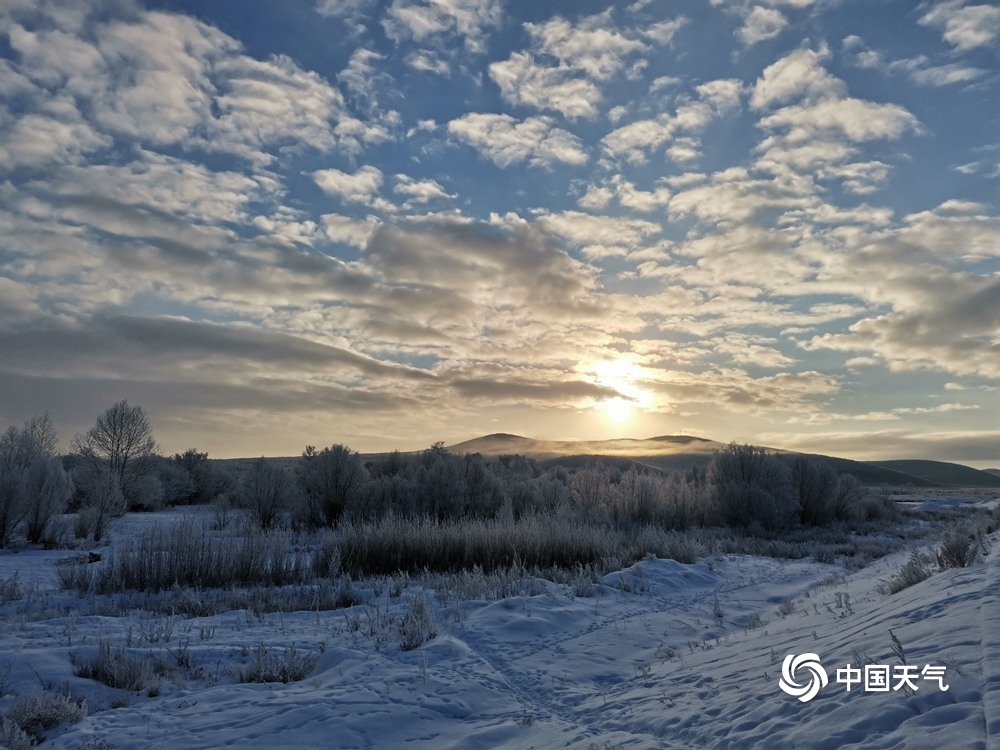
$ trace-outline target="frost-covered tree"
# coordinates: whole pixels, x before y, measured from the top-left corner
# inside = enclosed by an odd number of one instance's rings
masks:
[[[53,517],[64,512],[66,505],[74,490],[73,483],[57,456],[41,455],[35,459],[25,476],[23,487],[26,508],[25,517],[25,531],[28,543],[39,544],[44,540],[47,528]]]
[[[99,464],[94,468],[87,468],[76,480],[83,492],[84,504],[79,513],[78,536],[85,536],[92,534],[95,542],[99,542],[103,539],[111,520],[124,514],[128,506],[118,478],[106,464]]]
[[[723,520],[732,526],[749,526],[756,523],[765,528],[780,528],[791,524],[798,512],[798,500],[793,488],[791,472],[785,461],[761,448],[733,443],[714,455],[708,469],[708,481]]]
[[[336,444],[318,452],[313,446],[308,446],[297,463],[298,480],[303,494],[307,521],[313,526],[334,527],[349,509],[364,513],[363,501],[369,490],[369,474],[359,454],[340,444]]]
[[[94,426],[84,434],[76,436],[73,443],[73,451],[81,457],[89,475],[84,481],[97,487],[108,481],[115,483],[128,504],[142,500],[136,496],[141,488],[143,478],[150,470],[150,460],[158,452],[148,417],[142,407],[129,405],[126,400],[118,402],[99,415]]]
[[[33,466],[42,459],[54,456],[57,446],[57,435],[48,414],[28,420],[21,428],[11,426],[0,438],[0,548],[8,543],[12,531],[27,515],[31,501],[26,483]]]

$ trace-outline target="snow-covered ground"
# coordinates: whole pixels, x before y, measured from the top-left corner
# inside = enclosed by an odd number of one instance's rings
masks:
[[[1000,550],[971,568],[946,570],[891,597],[881,587],[909,557],[906,550],[851,574],[841,565],[740,556],[711,557],[690,565],[652,558],[606,578],[589,592],[544,581],[526,581],[522,595],[488,603],[428,589],[438,635],[415,650],[400,650],[397,625],[421,586],[363,588],[367,603],[335,611],[263,614],[242,610],[206,617],[153,615],[134,610],[101,614],[102,600],[82,601],[56,589],[55,559],[76,553],[27,551],[0,555],[0,581],[16,573],[29,598],[0,608],[0,711],[45,688],[87,698],[88,717],[49,731],[43,748],[215,748],[219,747],[438,748],[978,748],[1000,747]],[[113,689],[74,675],[72,659],[95,651],[101,639],[173,665],[155,696]],[[894,634],[909,664],[945,666],[945,692],[932,681],[916,679],[917,691],[874,692],[837,683],[837,670],[865,663],[900,666]],[[261,645],[280,656],[286,647],[319,657],[315,669],[299,683],[242,684],[237,677]],[[779,689],[786,654],[818,654],[830,682],[805,703]],[[130,516],[115,523],[112,539],[137,533],[152,517]],[[801,669],[793,677],[803,683],[811,674]]]

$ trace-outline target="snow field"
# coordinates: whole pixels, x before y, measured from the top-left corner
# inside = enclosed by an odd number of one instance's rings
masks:
[[[30,551],[0,557],[0,579],[16,573],[27,600],[5,604],[0,622],[0,678],[9,667],[0,711],[45,688],[86,698],[89,714],[83,721],[49,730],[44,748],[100,748],[330,747],[343,748],[923,748],[996,746],[1000,728],[1000,606],[995,589],[1000,567],[997,552],[971,568],[947,570],[889,597],[883,585],[908,558],[906,549],[852,574],[841,565],[734,555],[710,557],[691,565],[652,558],[607,576],[584,597],[573,586],[534,579],[522,582],[520,594],[496,601],[464,599],[416,579],[403,586],[355,584],[364,603],[336,611],[264,613],[240,609],[203,618],[141,612],[142,596],[83,599],[55,590],[55,558],[75,553]],[[947,693],[922,680],[916,693],[848,691],[834,680],[846,663],[899,664],[889,630],[901,643],[908,663],[946,665]],[[95,652],[102,641],[148,659],[159,668],[154,690],[128,692],[75,676],[73,662]],[[784,656],[817,652],[831,680],[814,699],[804,704],[778,688]],[[298,683],[240,683],[259,648],[278,661],[291,648],[318,659],[311,673]],[[430,603],[437,636],[409,652],[399,647],[399,624],[419,594]],[[133,533],[146,519],[129,516],[114,534]]]

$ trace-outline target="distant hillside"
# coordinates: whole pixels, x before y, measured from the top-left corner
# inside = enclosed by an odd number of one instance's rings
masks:
[[[1000,474],[975,469],[959,464],[929,460],[893,460],[889,461],[870,462],[874,465],[903,472],[943,486],[960,486],[967,487],[1000,488]]]
[[[598,459],[623,471],[634,463],[664,471],[683,471],[693,467],[707,465],[715,451],[725,447],[724,443],[694,436],[661,436],[645,439],[617,439],[600,441],[540,440],[504,433],[496,433],[449,446],[449,450],[456,453],[478,453],[488,458],[508,454],[519,454],[547,464],[576,469]],[[805,455],[828,462],[840,473],[851,473],[868,486],[959,487],[1000,487],[1000,470],[982,471],[954,463],[917,460],[864,462],[816,454],[799,454],[795,452],[777,450],[779,454],[789,457]]]
[[[944,484],[897,469],[868,462],[863,462],[817,454],[806,454],[811,457],[822,460],[830,464],[839,474],[852,474],[866,486],[877,486],[886,485],[898,487],[910,486],[931,488],[944,486]]]
[[[506,433],[495,433],[448,446],[450,452],[458,454],[479,454],[487,458],[517,454],[551,466],[562,466],[573,471],[597,460],[624,471],[634,465],[667,472],[707,466],[714,452],[725,447],[724,443],[693,436],[661,436],[645,439],[625,438],[599,441],[569,440],[539,440]],[[896,460],[864,462],[817,454],[802,454],[768,448],[790,459],[800,454],[828,462],[840,473],[854,474],[864,485],[877,486],[943,488],[947,487],[1000,488],[1000,469],[979,470],[955,463],[927,460]],[[239,477],[248,470],[255,458],[222,459],[217,462]],[[268,461],[289,468],[294,467],[295,457],[270,458]],[[378,454],[366,454],[365,458],[375,458]]]

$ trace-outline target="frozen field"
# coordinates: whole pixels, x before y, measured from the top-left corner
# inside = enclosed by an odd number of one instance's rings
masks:
[[[374,585],[354,584],[364,603],[340,610],[267,614],[241,609],[201,618],[140,611],[141,597],[79,598],[57,590],[56,559],[78,553],[25,551],[0,555],[0,581],[16,575],[26,598],[4,604],[0,630],[0,709],[46,689],[86,698],[88,717],[47,731],[43,748],[98,748],[334,747],[339,748],[751,748],[1000,748],[1000,551],[971,568],[945,570],[892,596],[883,585],[907,561],[907,550],[851,574],[843,565],[731,555],[710,557],[688,565],[669,560],[647,559],[590,587],[529,580],[518,584],[519,593],[496,601],[472,598],[475,581],[427,584],[384,579]],[[122,691],[74,675],[73,659],[95,652],[101,640],[160,666],[154,690]],[[909,665],[945,666],[945,692],[933,681],[916,679],[917,691],[872,692],[838,683],[836,670],[861,663],[901,665],[890,630]],[[812,701],[802,702],[779,689],[784,656],[809,652],[819,655],[830,681]],[[293,645],[299,656],[319,659],[309,675],[299,682],[241,683],[239,677],[259,655],[283,659]],[[400,650],[399,626],[412,598],[425,594],[438,635],[412,651]],[[115,522],[112,541],[140,532],[155,516],[128,516]],[[177,511],[156,515],[161,524],[180,517]]]

